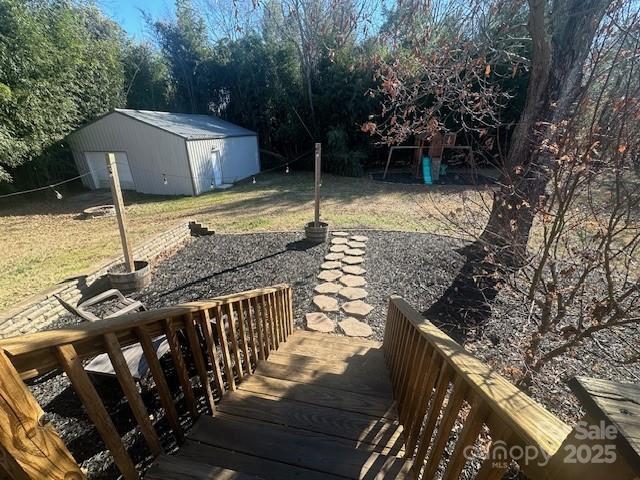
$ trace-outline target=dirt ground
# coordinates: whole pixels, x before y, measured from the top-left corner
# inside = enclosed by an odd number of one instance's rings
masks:
[[[118,254],[120,247],[117,227],[114,218],[83,220],[80,214],[85,208],[110,202],[109,191],[67,195],[58,202],[50,191],[42,197],[20,197],[12,202],[0,202],[0,246],[4,254],[0,257],[0,309],[6,308],[41,290],[84,272]],[[199,197],[167,197],[125,193],[130,237],[134,245],[180,222],[195,219],[204,222],[220,233],[274,231],[300,231],[313,216],[313,176],[305,172],[293,172],[289,174],[275,173],[258,176],[256,184],[247,182],[223,191],[215,191]],[[466,199],[467,214],[482,219],[491,197],[490,187],[405,185],[376,182],[367,177],[349,178],[325,174],[323,178],[321,216],[335,228],[369,228],[432,233],[447,233],[450,226],[445,219],[455,213]],[[475,203],[477,210],[467,211]]]

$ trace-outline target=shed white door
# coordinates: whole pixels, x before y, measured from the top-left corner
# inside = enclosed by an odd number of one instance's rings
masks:
[[[84,152],[85,158],[90,169],[95,185],[99,188],[110,188],[109,176],[106,165],[106,152]],[[125,190],[135,190],[135,184],[131,172],[126,152],[116,152],[116,163],[118,171],[121,188]]]
[[[211,161],[212,169],[213,181],[216,187],[220,186],[222,183],[222,168],[220,156],[220,152],[217,150],[211,150]]]

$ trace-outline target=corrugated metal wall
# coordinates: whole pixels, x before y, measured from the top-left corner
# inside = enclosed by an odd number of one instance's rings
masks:
[[[82,173],[89,172],[83,152],[109,152],[113,151],[126,152],[132,176],[138,192],[152,194],[175,195],[190,195],[194,193],[187,155],[185,140],[173,134],[143,123],[121,114],[114,112],[76,132],[68,138],[78,169]],[[96,188],[90,175],[83,177],[84,184],[89,188]],[[163,175],[167,176],[167,185],[165,185]]]
[[[260,165],[257,136],[245,136],[243,137],[229,137],[222,139],[193,140],[187,141],[187,147],[198,194],[210,191],[211,179],[213,175],[211,160],[211,150],[216,149],[220,152],[222,167],[223,183],[233,183],[256,173],[260,172]]]

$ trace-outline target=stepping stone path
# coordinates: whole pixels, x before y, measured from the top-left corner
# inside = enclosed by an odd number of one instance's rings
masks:
[[[319,312],[315,312],[313,313],[308,313],[305,315],[306,325],[307,329],[324,333],[330,333],[335,331],[335,325],[333,321],[323,313]]]
[[[326,282],[318,285],[314,288],[314,292],[321,294],[335,294],[339,292],[343,287],[338,284],[330,282]]]
[[[348,287],[361,287],[366,285],[366,280],[361,276],[348,274],[343,276],[339,279],[340,283]]]
[[[365,269],[358,265],[343,265],[341,270],[347,274],[356,275],[363,275],[367,272],[366,271]]]
[[[348,300],[360,300],[367,297],[368,293],[367,291],[361,288],[347,287],[343,287],[338,293],[339,296],[344,298]]]
[[[340,260],[344,263],[351,265],[359,264],[363,263],[364,259],[362,256],[346,256]]]
[[[326,270],[330,270],[337,269],[341,268],[342,265],[340,261],[328,261],[321,264],[321,269]]]
[[[319,310],[305,315],[307,329],[328,333],[335,331],[335,322],[324,313],[327,312],[341,312],[340,316],[348,316],[339,322],[340,329],[346,336],[361,337],[367,337],[373,334],[371,327],[362,321],[374,308],[361,300],[368,296],[368,292],[363,288],[366,284],[364,276],[366,270],[360,266],[365,260],[367,237],[362,235],[351,235],[346,232],[332,232],[331,244],[329,250],[320,266],[321,270],[317,277],[321,281],[314,289],[313,305]]]
[[[370,337],[373,333],[371,327],[367,324],[353,317],[349,317],[344,320],[339,322],[339,326],[343,333],[348,336],[355,337]]]
[[[343,273],[339,270],[324,270],[316,277],[319,279],[328,282],[332,282],[338,279],[343,276]]]
[[[342,310],[348,314],[360,317],[364,317],[372,311],[374,307],[366,303],[361,300],[356,300],[342,304]]]
[[[313,299],[314,305],[322,311],[325,312],[330,312],[339,311],[338,301],[334,298],[326,295],[316,295]]]

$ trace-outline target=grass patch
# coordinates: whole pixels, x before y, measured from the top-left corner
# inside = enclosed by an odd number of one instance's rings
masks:
[[[121,253],[116,219],[80,219],[79,214],[88,207],[110,202],[110,192],[90,192],[66,197],[61,201],[29,201],[27,196],[17,199],[12,203],[0,203],[0,244],[4,251],[0,259],[0,309],[8,307],[39,291],[83,272]],[[313,219],[313,179],[312,174],[295,172],[288,175],[274,174],[259,176],[257,184],[244,183],[224,191],[216,191],[197,197],[164,197],[125,192],[128,228],[134,246],[147,238],[188,219],[196,219],[209,225],[218,232],[232,233],[277,230],[302,231],[305,224]],[[476,192],[474,188],[396,185],[374,182],[367,177],[357,178],[338,177],[326,174],[323,178],[321,216],[333,228],[369,228],[442,233],[443,224],[435,210],[451,212],[460,206],[460,194],[490,196],[490,191]]]

